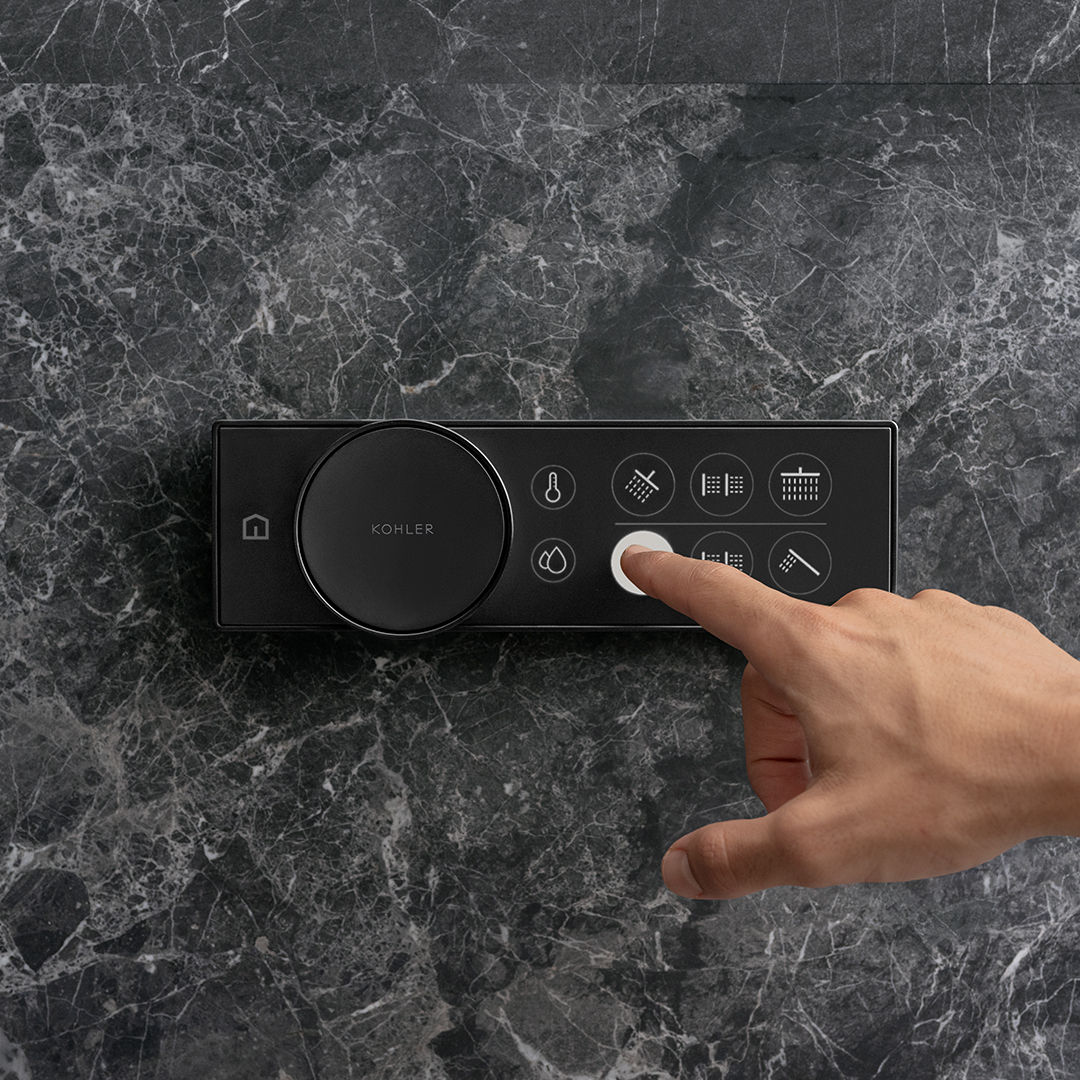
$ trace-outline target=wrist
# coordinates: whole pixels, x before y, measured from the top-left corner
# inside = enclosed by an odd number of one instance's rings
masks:
[[[1039,835],[1080,836],[1080,674],[1074,693],[1063,696],[1055,707],[1045,711],[1046,728],[1051,737],[1047,740],[1049,748],[1041,825]],[[1076,663],[1080,673],[1080,661]]]

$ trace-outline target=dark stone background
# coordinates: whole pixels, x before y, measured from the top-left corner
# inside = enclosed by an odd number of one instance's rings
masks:
[[[0,14],[4,358],[0,375],[0,1078],[495,1078],[684,1080],[852,1077],[994,1080],[1077,1075],[1078,865],[1074,840],[1035,839],[974,870],[928,881],[815,890],[781,888],[732,902],[687,903],[664,889],[658,863],[668,843],[705,821],[763,812],[745,779],[738,691],[742,655],[706,635],[451,635],[403,645],[344,635],[225,635],[209,627],[210,423],[217,417],[565,417],[894,418],[900,426],[900,593],[936,586],[1018,611],[1078,656],[1080,98],[1072,85],[1078,24],[1067,4],[807,4],[656,5],[176,3],[14,3]]]

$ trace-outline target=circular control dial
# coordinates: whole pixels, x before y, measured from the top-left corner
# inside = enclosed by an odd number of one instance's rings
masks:
[[[451,430],[424,421],[378,421],[336,443],[315,465],[300,491],[295,518],[296,552],[310,584],[325,604],[353,625],[384,636],[414,637],[446,629],[463,619],[487,596],[501,575],[511,540],[511,513],[505,489],[494,467],[472,443]]]

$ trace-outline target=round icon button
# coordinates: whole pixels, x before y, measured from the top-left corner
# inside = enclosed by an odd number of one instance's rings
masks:
[[[657,514],[667,506],[673,496],[675,484],[674,475],[670,467],[664,459],[652,453],[638,453],[629,456],[619,463],[612,476],[612,491],[615,499],[622,509],[633,516],[645,517]]]
[[[621,569],[621,556],[627,547],[637,544],[656,549],[670,552],[674,549],[665,537],[652,531],[640,530],[625,535],[617,542],[612,551],[610,564],[612,574],[617,584],[627,592],[639,596],[647,595],[632,582]]]
[[[808,453],[794,453],[780,460],[772,470],[769,483],[769,491],[774,504],[784,513],[794,516],[807,516],[822,509],[830,497],[832,484],[830,472],[822,460]]]
[[[699,507],[708,514],[716,516],[726,516],[736,513],[743,508],[750,499],[753,489],[753,479],[750,469],[742,459],[731,453],[715,453],[705,458],[696,466],[691,475],[692,494]]]
[[[532,480],[531,486],[532,496],[538,505],[551,509],[560,509],[570,504],[576,491],[576,482],[570,470],[560,465],[548,465],[537,471]]]
[[[538,578],[547,583],[556,583],[566,580],[573,572],[576,561],[574,550],[568,542],[559,538],[548,538],[541,541],[534,547],[531,558],[532,569]]]
[[[716,562],[732,566],[748,575],[753,573],[753,557],[749,545],[742,538],[731,532],[719,531],[707,534],[697,541],[690,553],[691,558]]]
[[[771,549],[768,562],[770,574],[775,584],[784,591],[797,596],[807,595],[816,591],[827,581],[831,571],[831,554],[825,542],[818,535],[807,532],[791,532],[780,538]]]

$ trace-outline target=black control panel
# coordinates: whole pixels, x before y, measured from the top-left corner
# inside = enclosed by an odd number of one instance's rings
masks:
[[[824,605],[859,587],[896,588],[897,428],[893,421],[380,421],[218,421],[213,428],[215,625],[235,630],[358,629],[394,638],[420,637],[443,630],[690,628],[696,624],[636,589],[619,568],[619,556],[631,542],[672,550],[688,557],[727,563],[776,589]]]

